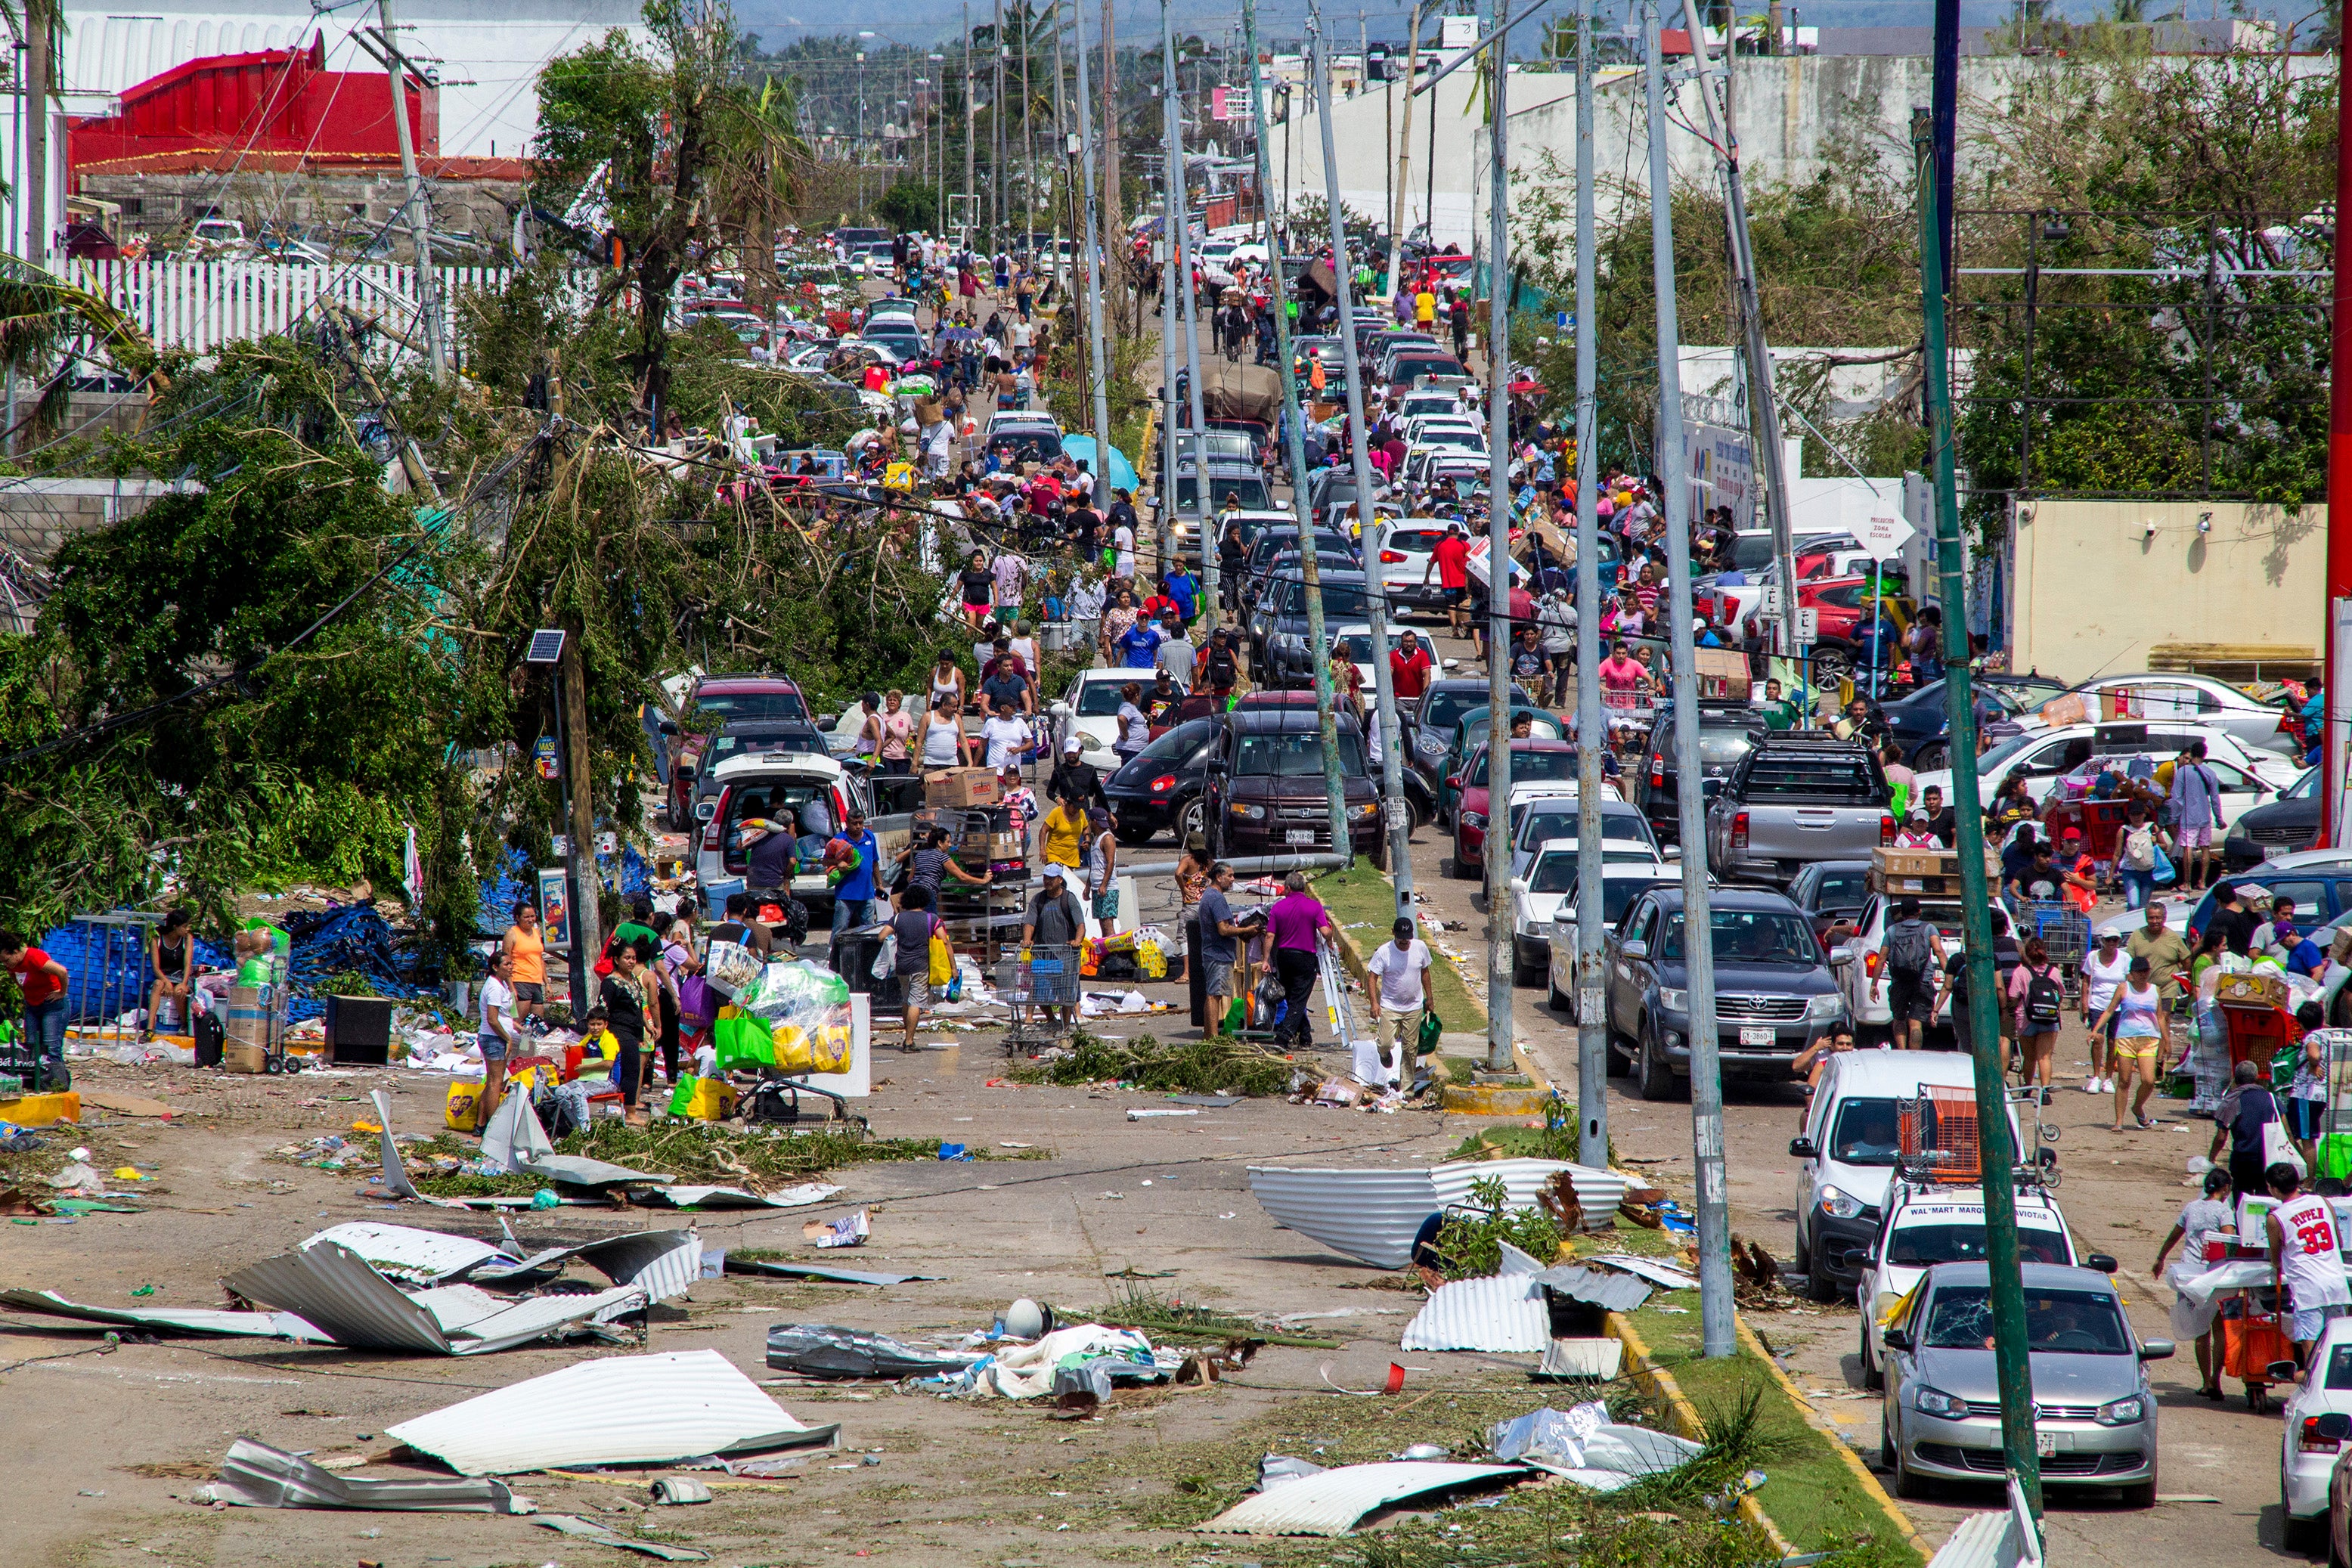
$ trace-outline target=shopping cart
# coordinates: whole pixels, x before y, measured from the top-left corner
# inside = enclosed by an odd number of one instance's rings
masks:
[[[1000,996],[1009,1009],[1004,1042],[1008,1056],[1035,1049],[1066,1041],[1075,1027],[1080,994],[1079,954],[1076,944],[1032,944],[1016,949],[999,961],[996,983]]]

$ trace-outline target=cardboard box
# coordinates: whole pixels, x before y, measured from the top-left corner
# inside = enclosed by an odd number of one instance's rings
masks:
[[[232,1073],[260,1074],[266,1071],[267,1052],[262,1046],[230,1043],[223,1047],[222,1069]]]
[[[1873,869],[1885,877],[1948,877],[1956,879],[1960,872],[1957,851],[1928,849],[1882,847],[1873,851]]]
[[[1961,882],[1957,875],[1946,876],[1891,875],[1874,869],[1865,875],[1866,887],[1871,890],[1892,895],[1941,898],[1958,898],[1961,894]]]
[[[268,1044],[270,1009],[265,999],[265,987],[236,986],[232,987],[223,1018],[225,1037],[228,1042],[259,1047]]]
[[[2225,975],[2217,984],[2216,1001],[2249,1005],[2287,1006],[2291,997],[2290,989],[2284,975],[2263,969],[2247,973]]]
[[[1001,799],[999,781],[995,773],[989,769],[968,767],[944,770],[925,774],[924,781],[926,805],[958,807],[995,805]]]
[[[990,834],[986,845],[988,855],[992,861],[1018,860],[1024,858],[1026,847],[1024,835],[1007,832]]]

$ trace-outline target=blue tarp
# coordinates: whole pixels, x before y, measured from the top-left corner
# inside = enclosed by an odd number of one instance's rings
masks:
[[[306,994],[331,976],[357,972],[380,994],[401,997],[433,997],[435,987],[416,981],[417,953],[394,951],[390,926],[371,905],[337,905],[322,910],[294,912],[276,921],[290,937],[289,972],[294,992],[287,1008],[289,1021],[322,1016],[324,1000]],[[40,946],[68,969],[69,1019],[76,1023],[98,1022],[143,1005],[148,977],[143,931],[74,921],[46,933]],[[225,972],[232,968],[233,952],[227,945],[199,940],[195,957],[199,966]]]
[[[511,921],[511,912],[518,900],[537,899],[536,870],[531,861],[519,850],[509,849],[501,859],[498,877],[481,884],[477,934],[488,938],[502,935]],[[623,846],[618,887],[624,898],[651,893],[651,868],[634,847]],[[612,879],[613,857],[603,856],[599,858],[599,872],[608,881]]]

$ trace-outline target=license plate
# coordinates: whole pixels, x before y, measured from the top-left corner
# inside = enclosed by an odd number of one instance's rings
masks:
[[[1777,1044],[1777,1031],[1771,1027],[1760,1026],[1741,1026],[1738,1032],[1739,1044],[1743,1047],[1769,1047]]]
[[[1288,846],[1310,846],[1315,842],[1316,835],[1313,829],[1292,828],[1286,831],[1285,841]]]
[[[2071,1434],[2037,1430],[2035,1436],[2037,1455],[2043,1457],[2051,1456],[2063,1448],[2071,1447]]]

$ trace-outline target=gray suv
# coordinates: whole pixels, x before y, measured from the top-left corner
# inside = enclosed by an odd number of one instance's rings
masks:
[[[2127,1507],[2153,1507],[2158,1480],[2157,1405],[2142,1363],[2173,1354],[2171,1342],[2137,1339],[2107,1274],[2085,1268],[2025,1262],[2021,1268],[2042,1484],[2119,1488]],[[1988,1265],[1958,1261],[1935,1267],[1882,1335],[1887,1354],[1880,1447],[1898,1496],[1918,1499],[1940,1479],[2000,1483],[2005,1475]]]

